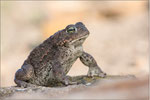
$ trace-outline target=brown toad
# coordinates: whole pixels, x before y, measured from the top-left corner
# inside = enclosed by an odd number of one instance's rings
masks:
[[[76,60],[79,58],[83,64],[89,67],[88,76],[96,76],[105,77],[107,73],[103,73],[103,72],[97,64],[94,58],[89,54],[84,51],[82,45],[85,40],[89,35],[89,31],[88,30],[82,22],[79,22],[74,25],[73,24],[69,25],[64,29],[57,32],[53,35],[51,36],[41,44],[34,49],[32,51],[28,57],[24,62],[21,68],[16,72],[15,77],[15,82],[18,86],[25,87],[37,85],[42,86],[48,86],[55,81],[60,82],[66,85],[75,84],[77,83],[75,82],[71,82],[66,75]]]

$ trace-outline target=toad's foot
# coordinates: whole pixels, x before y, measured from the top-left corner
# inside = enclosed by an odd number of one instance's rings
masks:
[[[70,79],[71,77],[70,76],[66,76],[64,82],[64,83],[66,86],[69,85],[77,85],[79,83],[77,82],[71,81]]]
[[[88,72],[87,76],[91,77],[96,76],[102,77],[102,78],[106,77],[106,73],[102,72],[100,68],[98,67],[90,67]]]
[[[18,84],[16,85],[23,88],[32,87],[36,87],[36,85],[29,83],[27,83],[27,82],[15,79],[15,82]]]
[[[105,77],[106,75],[107,74],[103,72],[97,64],[97,63],[93,57],[89,54],[85,52],[84,51],[80,57],[81,62],[85,65],[89,67],[88,76],[94,76]]]

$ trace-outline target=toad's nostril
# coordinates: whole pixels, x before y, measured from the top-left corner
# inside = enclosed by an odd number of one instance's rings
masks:
[[[82,39],[79,39],[80,42]]]

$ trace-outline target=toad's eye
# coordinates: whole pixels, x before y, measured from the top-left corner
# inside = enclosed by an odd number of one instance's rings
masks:
[[[67,33],[76,33],[77,32],[77,28],[74,26],[72,26],[68,28],[66,30]]]

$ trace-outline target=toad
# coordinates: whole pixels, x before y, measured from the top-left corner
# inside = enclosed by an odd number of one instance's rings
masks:
[[[40,86],[49,86],[51,83],[56,82],[60,82],[65,85],[67,85],[78,84],[75,82],[71,82],[68,78],[67,74],[74,63],[79,57],[80,60],[84,65],[89,67],[89,69],[87,75],[91,77],[94,76],[104,77],[107,75],[100,68],[94,58],[88,53],[83,50],[83,46],[82,45],[90,33],[86,27],[82,22],[77,22],[79,23],[68,25],[66,28],[59,31],[55,33],[55,34],[51,36],[38,46],[32,50],[28,57],[27,58],[24,62],[21,68],[15,73],[15,77],[14,81],[17,85],[17,86],[21,87]]]

